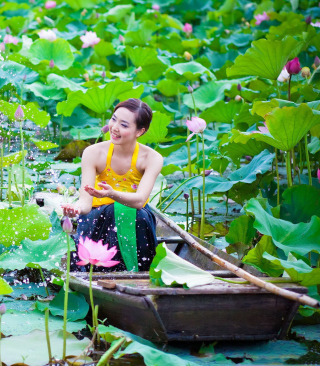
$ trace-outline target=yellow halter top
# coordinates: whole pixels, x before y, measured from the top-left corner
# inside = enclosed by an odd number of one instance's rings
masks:
[[[95,189],[99,190],[102,188],[98,186],[98,183],[105,182],[111,186],[114,190],[122,192],[136,192],[141,179],[143,175],[137,170],[136,165],[137,160],[139,151],[139,145],[137,141],[132,158],[131,165],[130,169],[123,175],[119,175],[114,172],[111,167],[111,161],[113,153],[114,145],[115,144],[111,143],[110,144],[107,156],[106,167],[100,174],[96,176],[95,183]],[[100,198],[93,197],[93,201],[92,206],[97,207],[114,203],[114,200],[108,197]],[[144,205],[145,206],[147,204],[148,200]]]

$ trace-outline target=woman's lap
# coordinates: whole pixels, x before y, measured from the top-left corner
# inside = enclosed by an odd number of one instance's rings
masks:
[[[93,209],[86,215],[80,215],[78,222],[78,227],[77,232],[73,237],[77,246],[80,236],[84,237],[88,237],[94,241],[102,240],[103,244],[108,244],[109,248],[116,246],[118,250],[117,255],[112,259],[120,261],[118,265],[109,268],[101,267],[95,267],[96,271],[110,272],[111,271],[125,271],[126,267],[123,261],[119,247],[116,229],[113,203],[110,205],[104,205]],[[150,265],[155,254],[156,238],[155,229],[156,231],[156,224],[154,216],[147,205],[144,208],[137,210],[136,223],[137,250],[139,271],[145,271],[149,270]],[[80,260],[75,251],[72,255],[71,266],[72,270],[82,270],[85,268],[76,268],[75,263]],[[88,265],[86,269],[88,271]]]

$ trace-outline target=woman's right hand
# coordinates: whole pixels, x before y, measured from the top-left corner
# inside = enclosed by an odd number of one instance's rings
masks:
[[[75,217],[81,214],[81,210],[82,211],[80,206],[73,204],[62,204],[61,206],[63,210],[63,215],[66,216],[71,217]]]

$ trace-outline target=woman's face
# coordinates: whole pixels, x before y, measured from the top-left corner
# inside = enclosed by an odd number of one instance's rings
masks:
[[[142,135],[145,129],[138,130],[136,126],[135,119],[135,114],[124,107],[119,107],[114,113],[109,121],[109,127],[111,142],[117,144],[129,143],[132,142]]]

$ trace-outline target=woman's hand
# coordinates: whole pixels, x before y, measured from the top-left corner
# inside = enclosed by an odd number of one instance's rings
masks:
[[[109,185],[105,183],[98,183],[98,186],[102,188],[101,190],[98,190],[93,187],[88,185],[84,186],[84,190],[89,194],[92,196],[97,198],[112,197],[112,196],[114,192],[113,188]]]
[[[75,217],[78,215],[80,215],[82,210],[80,206],[73,204],[62,204],[61,206],[63,210],[63,215],[66,216],[71,217]]]

